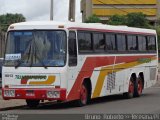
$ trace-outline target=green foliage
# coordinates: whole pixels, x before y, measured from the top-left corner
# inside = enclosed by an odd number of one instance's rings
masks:
[[[115,25],[126,25],[130,27],[136,27],[145,28],[149,28],[150,26],[148,20],[146,19],[146,15],[142,13],[129,13],[126,15],[114,15],[110,17],[108,24]]]
[[[100,18],[95,15],[94,13],[93,15],[89,16],[85,21],[85,23],[100,23],[101,22]]]
[[[0,15],[0,27],[2,31],[6,32],[8,28],[9,25],[13,23],[22,22],[24,22],[26,20],[24,16],[21,14],[6,14],[4,15]]]
[[[118,14],[111,16],[108,22],[108,24],[113,25],[126,25],[126,16],[122,15],[116,15]]]
[[[160,51],[160,23],[159,25],[155,27],[155,28],[157,32],[158,42],[158,47]]]
[[[145,28],[149,28],[149,22],[146,18],[146,15],[142,13],[131,13],[127,14],[126,18],[127,16],[127,25],[133,27],[139,27],[142,28],[140,27]]]

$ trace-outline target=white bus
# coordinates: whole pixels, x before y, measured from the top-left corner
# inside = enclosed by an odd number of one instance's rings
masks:
[[[143,89],[150,87],[156,83],[158,71],[158,60],[157,39],[155,30],[135,28],[124,26],[116,26],[97,24],[75,23],[69,22],[65,23],[50,21],[46,22],[26,22],[13,24],[9,27],[6,45],[2,78],[2,95],[5,100],[14,99],[24,99],[29,107],[36,107],[41,100],[51,100],[64,102],[71,101],[76,101],[78,106],[86,105],[90,99],[116,94],[124,94],[126,98],[139,97],[142,93]]]

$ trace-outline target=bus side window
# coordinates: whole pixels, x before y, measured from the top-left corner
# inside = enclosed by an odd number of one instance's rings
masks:
[[[156,38],[153,36],[148,36],[147,43],[147,47],[149,51],[156,51]]]
[[[69,48],[68,47],[69,51],[69,66],[76,66],[77,64],[77,50],[76,37],[76,33],[72,31],[70,31],[69,34],[69,40],[68,44]]]

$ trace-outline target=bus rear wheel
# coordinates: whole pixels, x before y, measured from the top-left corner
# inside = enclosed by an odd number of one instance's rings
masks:
[[[40,100],[26,100],[27,106],[31,108],[36,108],[39,104]]]
[[[80,98],[77,102],[77,104],[76,102],[77,106],[81,107],[86,105],[88,101],[88,97],[89,93],[88,95],[88,89],[86,84],[84,84],[81,86],[80,93]]]
[[[140,75],[137,79],[137,81],[135,87],[134,93],[134,97],[140,97],[142,93],[143,87],[142,77],[141,79]]]
[[[128,92],[123,94],[125,98],[129,99],[132,98],[133,98],[134,94],[135,84],[134,86],[134,81],[133,77],[131,77],[129,83],[129,85]]]

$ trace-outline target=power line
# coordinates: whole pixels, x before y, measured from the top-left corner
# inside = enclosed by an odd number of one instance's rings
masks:
[[[122,8],[118,8],[113,5],[109,5],[110,6],[114,8],[122,11],[128,13],[126,14],[130,13],[126,11],[121,9]],[[103,5],[107,5],[109,4],[103,2],[100,0],[96,0],[99,2],[103,4]],[[120,2],[113,0],[118,3],[122,4],[124,4]],[[153,14],[153,13],[147,10],[144,10],[148,12],[149,12]],[[139,9],[137,7],[131,6],[134,8]],[[137,1],[139,0],[135,0]],[[131,4],[133,4],[132,2]],[[142,2],[141,1],[141,3],[142,3]]]
[[[128,13],[130,13],[126,11],[116,7],[113,5],[109,5],[112,7],[116,9],[120,10],[124,12]],[[108,5],[108,4],[101,1],[102,0],[96,0],[99,2],[103,4],[104,5]]]
[[[153,14],[153,12],[147,10],[143,10],[145,11]],[[123,4],[122,2],[119,2],[115,0],[112,0],[118,3]],[[130,6],[137,9],[142,9],[140,8],[136,8],[138,7]],[[143,4],[145,3],[139,1],[139,2]],[[134,4],[130,2],[129,2],[127,3]],[[139,0],[136,0],[134,1],[138,1]]]

